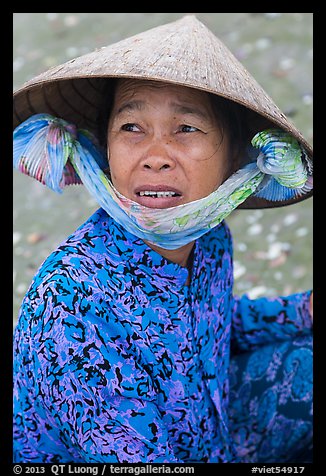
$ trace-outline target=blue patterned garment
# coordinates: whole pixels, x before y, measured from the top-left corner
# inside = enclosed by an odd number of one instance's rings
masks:
[[[164,258],[125,230],[100,209],[49,256],[38,271],[23,301],[14,340],[14,462],[167,462],[234,462],[277,459],[278,437],[286,428],[295,447],[304,447],[311,441],[311,344],[311,319],[309,313],[309,292],[273,299],[267,298],[254,300],[233,296],[232,246],[230,232],[224,222],[196,241],[191,284],[186,286],[188,271]],[[304,407],[302,414],[283,415],[282,410],[290,402]],[[263,387],[257,394],[257,387],[263,382]]]

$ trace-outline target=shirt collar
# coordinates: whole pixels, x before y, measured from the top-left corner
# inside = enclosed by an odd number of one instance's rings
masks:
[[[113,252],[121,257],[126,265],[132,268],[136,267],[142,272],[156,280],[156,276],[159,279],[179,287],[185,287],[188,275],[188,269],[168,260],[148,246],[142,239],[138,238],[125,229],[102,210],[103,214],[103,224],[111,237],[110,241],[109,252]],[[212,233],[216,234],[222,224],[220,224],[211,231],[195,241],[191,286],[195,289],[204,278],[212,281],[215,267],[214,265],[216,254],[216,240],[212,239]]]

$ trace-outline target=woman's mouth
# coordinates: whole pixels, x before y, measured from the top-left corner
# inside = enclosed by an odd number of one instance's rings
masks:
[[[145,186],[138,187],[135,191],[136,199],[137,203],[150,208],[167,208],[179,205],[182,199],[182,195],[181,191],[170,187],[166,185],[143,185]]]

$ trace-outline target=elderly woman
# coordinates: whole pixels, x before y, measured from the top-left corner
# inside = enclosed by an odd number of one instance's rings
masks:
[[[66,184],[83,182],[102,207],[50,255],[40,267],[24,299],[15,333],[14,360],[14,453],[16,462],[151,462],[155,463],[222,462],[262,462],[311,461],[312,427],[312,330],[311,290],[285,297],[253,299],[233,296],[232,246],[230,232],[224,219],[236,206],[264,207],[291,204],[312,194],[312,159],[310,146],[218,39],[193,16],[176,21],[67,63],[30,81],[15,94],[14,165],[59,193]],[[186,71],[182,52],[191,50],[193,55]]]

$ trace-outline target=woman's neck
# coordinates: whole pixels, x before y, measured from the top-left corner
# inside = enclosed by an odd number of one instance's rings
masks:
[[[174,250],[167,250],[146,241],[146,244],[158,253],[168,260],[188,269],[189,275],[188,273],[188,278],[186,284],[190,284],[190,278],[192,269],[193,257],[193,253],[192,253],[194,246],[195,241]]]

